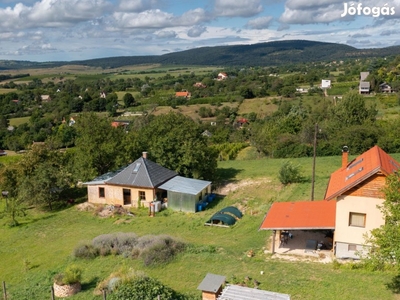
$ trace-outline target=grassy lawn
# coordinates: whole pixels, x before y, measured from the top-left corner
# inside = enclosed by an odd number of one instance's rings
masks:
[[[6,94],[8,93],[15,92],[18,90],[16,89],[1,88],[0,89],[0,94]]]
[[[245,99],[239,107],[239,112],[237,112],[241,115],[246,114],[253,112],[257,112],[257,114],[258,118],[262,118],[268,115],[277,110],[278,106],[276,104],[272,104],[272,99],[277,97],[267,97],[265,98]]]
[[[22,124],[30,122],[29,121],[30,117],[21,117],[17,118],[13,118],[9,119],[9,124],[12,126],[18,126]]]
[[[173,212],[166,210],[159,213],[153,218],[147,217],[147,211],[132,210],[136,217],[100,218],[89,212],[78,211],[75,206],[56,212],[39,212],[30,210],[27,218],[21,219],[20,227],[7,228],[4,218],[0,220],[0,252],[2,260],[0,271],[0,280],[5,281],[11,299],[47,299],[54,275],[73,262],[83,268],[83,291],[74,296],[73,299],[102,299],[92,294],[94,287],[112,272],[120,268],[127,267],[142,270],[177,291],[200,295],[196,288],[208,272],[226,276],[228,281],[232,281],[233,276],[241,280],[248,276],[260,282],[260,289],[291,294],[293,299],[399,299],[384,285],[391,280],[394,274],[390,272],[370,272],[343,267],[337,269],[331,264],[322,264],[314,262],[291,262],[272,259],[264,252],[270,232],[258,229],[272,201],[292,201],[309,199],[311,185],[309,181],[284,187],[278,182],[277,173],[284,160],[280,159],[262,159],[251,161],[223,161],[219,163],[218,175],[222,180],[245,183],[235,190],[211,203],[206,210],[195,214]],[[199,247],[212,245],[217,251],[198,251],[199,253],[186,252],[177,257],[172,263],[149,268],[143,266],[142,262],[117,256],[101,257],[92,260],[72,259],[71,252],[81,241],[90,240],[99,235],[114,232],[134,232],[139,235],[155,234],[167,234]],[[228,205],[236,205],[245,215],[233,228],[223,228],[204,226],[204,222],[215,212]],[[316,199],[322,199],[330,173],[340,167],[341,157],[318,157],[316,165]],[[295,164],[300,164],[305,177],[311,178],[312,158],[292,159]],[[250,258],[245,255],[250,250],[254,250],[255,256]],[[392,155],[398,160],[400,155]],[[4,202],[0,200],[0,207]]]

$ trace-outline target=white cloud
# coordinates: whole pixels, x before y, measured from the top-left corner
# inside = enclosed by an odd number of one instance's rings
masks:
[[[300,1],[294,0],[290,1],[290,0],[285,4],[285,10],[279,19],[281,22],[291,24],[305,24],[326,23],[330,23],[339,20],[343,20],[340,15],[343,13],[343,5],[334,3],[325,6],[321,5],[312,6],[306,5],[306,1],[302,0]]]
[[[71,0],[67,1],[55,0],[42,0],[29,7],[21,3],[16,4],[14,8],[10,7],[0,9],[0,26],[3,28],[16,29],[44,27],[63,27],[76,25],[76,23],[86,21],[97,17],[105,12],[110,7],[110,3],[103,0]]]
[[[260,0],[215,0],[214,12],[216,16],[233,17],[250,17],[255,15],[263,11],[263,8]]]
[[[142,12],[147,10],[154,9],[158,7],[160,3],[160,1],[156,0],[121,0],[119,4],[118,9],[119,11],[128,12]]]
[[[170,27],[173,22],[174,17],[172,14],[164,12],[158,9],[154,10],[149,10],[139,13],[125,13],[117,12],[113,14],[116,21],[118,27],[129,28],[157,28]]]
[[[137,13],[127,13],[117,12],[113,14],[117,27],[128,28],[165,28],[177,26],[191,26],[208,20],[209,19],[203,9],[197,8],[199,9],[190,10],[186,12],[181,16],[174,16],[173,14],[162,11],[158,9],[152,10],[148,10],[143,12]]]
[[[160,31],[156,33],[157,38],[167,39],[174,38],[178,35],[177,34],[175,31],[169,30],[162,30],[164,31]]]
[[[269,16],[263,16],[265,17],[260,17],[255,19],[249,20],[246,25],[246,27],[253,29],[264,29],[269,27],[273,19],[273,17]]]
[[[202,26],[194,26],[188,30],[187,35],[190,37],[198,37],[202,34],[207,31],[206,27]]]

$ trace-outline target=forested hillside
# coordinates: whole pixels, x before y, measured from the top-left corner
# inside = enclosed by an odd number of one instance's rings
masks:
[[[248,45],[204,47],[198,48],[156,56],[138,56],[114,57],[68,62],[47,62],[43,63],[24,61],[0,61],[0,70],[31,68],[45,68],[71,64],[105,68],[113,68],[130,65],[159,63],[170,65],[196,65],[219,66],[278,66],[290,63],[304,63],[337,60],[344,60],[357,58],[378,57],[392,56],[400,54],[400,46],[382,48],[366,49],[359,49],[343,44],[329,43],[301,40],[291,40],[287,41],[278,41]]]

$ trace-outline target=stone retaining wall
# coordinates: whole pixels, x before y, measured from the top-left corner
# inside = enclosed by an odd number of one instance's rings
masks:
[[[57,297],[63,298],[71,296],[77,293],[81,290],[81,285],[79,282],[74,284],[68,285],[59,285],[55,283],[53,285],[54,291],[54,295]]]

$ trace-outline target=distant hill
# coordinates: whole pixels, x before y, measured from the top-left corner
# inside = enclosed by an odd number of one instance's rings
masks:
[[[302,40],[290,40],[286,41],[278,41],[248,45],[219,46],[198,48],[156,56],[133,56],[113,57],[78,61],[62,62],[48,62],[44,63],[25,61],[0,61],[0,70],[34,68],[42,68],[56,67],[64,65],[83,65],[107,69],[130,65],[160,63],[166,65],[180,65],[235,66],[275,66],[293,63],[302,63],[323,61],[342,60],[352,58],[375,57],[383,57],[387,56],[400,55],[400,46],[395,46],[383,48],[365,49],[359,49],[343,44],[321,42]]]

